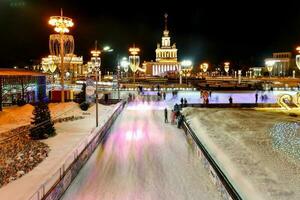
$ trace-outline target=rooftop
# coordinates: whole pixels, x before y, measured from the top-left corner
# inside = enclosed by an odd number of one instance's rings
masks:
[[[0,76],[45,76],[45,74],[39,72],[29,71],[31,70],[19,69],[3,68],[2,70],[0,67]]]

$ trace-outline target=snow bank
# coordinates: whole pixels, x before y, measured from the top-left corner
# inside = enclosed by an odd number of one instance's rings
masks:
[[[20,126],[30,124],[34,107],[35,106],[29,105],[31,104],[27,104],[21,107],[17,106],[13,107],[4,108],[3,112],[0,112],[0,133]],[[50,103],[49,106],[51,112],[52,118],[61,117],[63,117],[75,115],[80,115],[82,112],[77,103],[72,102],[69,102],[65,103]]]
[[[276,148],[276,144],[270,132],[282,122],[289,123],[295,123],[295,118],[280,114],[240,109],[207,109],[187,108],[183,111],[189,122],[199,138],[203,143],[229,179],[245,199],[266,199],[279,200],[286,199],[293,200],[300,199],[300,161],[291,156],[280,148]],[[283,126],[284,132],[290,132],[289,127],[295,127],[298,129],[293,131],[298,137],[292,137],[298,139],[300,135],[300,129],[296,126]],[[282,142],[288,144],[292,141],[285,141],[291,138],[282,137]]]

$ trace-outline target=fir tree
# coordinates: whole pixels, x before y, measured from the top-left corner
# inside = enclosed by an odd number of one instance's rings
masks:
[[[51,119],[51,116],[49,108],[47,103],[46,103],[42,100],[40,100],[35,106],[33,113],[34,117],[33,116],[33,121],[30,123],[34,126],[30,129],[30,134],[31,138],[36,139],[45,139],[49,137],[49,136],[53,136],[55,135],[55,131],[54,124]]]

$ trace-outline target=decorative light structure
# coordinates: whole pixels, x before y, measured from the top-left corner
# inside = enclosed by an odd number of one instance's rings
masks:
[[[230,63],[229,62],[225,62],[224,65],[224,69],[227,74],[228,77],[228,73],[230,68]]]
[[[124,71],[125,72],[127,77],[128,77],[129,64],[131,64],[127,61],[129,60],[125,57],[124,56],[120,62],[120,65],[121,67]]]
[[[67,17],[63,16],[63,12],[61,8],[61,15],[59,16],[54,16],[50,17],[49,24],[54,27],[55,32],[59,33],[50,35],[49,41],[49,45],[50,53],[53,57],[53,60],[57,65],[60,64],[61,84],[61,102],[65,102],[64,93],[64,78],[65,74],[64,61],[66,55],[72,55],[73,55],[74,51],[74,39],[72,35],[65,35],[71,31],[68,29],[74,26],[72,19]],[[66,62],[70,61],[71,62],[72,57],[70,56],[69,57],[71,58]]]
[[[136,72],[139,68],[140,62],[140,58],[138,54],[140,51],[140,49],[135,47],[135,45],[131,48],[129,48],[129,51],[131,55],[129,57],[129,65],[133,73],[134,82],[135,84],[135,74]]]
[[[266,66],[269,73],[269,77],[271,78],[271,73],[273,69],[274,64],[275,66],[276,61],[274,60],[269,60],[265,61]]]
[[[206,73],[209,67],[209,64],[208,63],[204,63],[200,65],[200,69],[203,70],[204,73]]]
[[[296,56],[296,63],[299,70],[300,70],[300,47],[298,47],[295,49],[299,52],[298,53]]]
[[[186,84],[188,84],[187,80],[187,76],[188,78],[191,74],[192,66],[193,65],[192,61],[188,60],[183,60],[181,63],[182,69],[181,67],[180,75],[184,75],[186,78]],[[181,80],[180,82],[182,82]]]

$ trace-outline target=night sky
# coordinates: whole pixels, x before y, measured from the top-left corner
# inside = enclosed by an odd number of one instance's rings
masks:
[[[0,0],[0,22],[1,28],[0,67],[24,66],[30,64],[48,54],[48,40],[49,34],[53,33],[53,28],[47,24],[49,17],[53,15],[59,15],[61,6],[66,16],[73,18],[75,26],[71,31],[75,38],[75,54],[84,56],[85,62],[90,58],[89,52],[93,47],[95,39],[99,42],[101,46],[109,45],[116,51],[103,56],[104,66],[109,67],[117,64],[117,57],[127,56],[127,49],[134,43],[141,48],[141,54],[142,60],[154,60],[156,44],[160,42],[164,25],[164,20],[163,16],[166,11],[169,15],[169,27],[172,43],[176,42],[180,59],[191,59],[197,65],[204,60],[216,65],[229,60],[235,68],[243,65],[252,66],[263,66],[263,58],[270,56],[272,52],[283,51],[294,51],[295,47],[300,44],[300,2],[283,1],[279,3],[272,1],[263,4],[255,1],[240,1],[240,3],[226,1],[222,3],[213,0],[192,2],[193,1],[122,1],[123,3],[111,0],[107,1],[86,1],[22,0]]]

